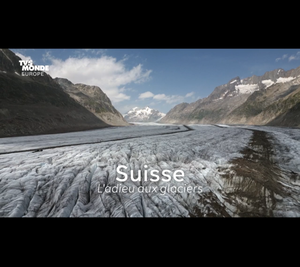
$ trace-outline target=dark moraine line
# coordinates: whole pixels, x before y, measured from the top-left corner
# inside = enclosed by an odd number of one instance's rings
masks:
[[[47,149],[51,149],[65,147],[75,146],[91,144],[103,143],[115,141],[119,141],[132,139],[144,137],[154,136],[158,136],[172,134],[176,134],[184,132],[186,132],[194,130],[195,129],[190,128],[189,126],[183,125],[186,129],[181,131],[164,133],[158,134],[150,134],[141,136],[131,137],[118,138],[116,139],[102,141],[88,142],[82,143],[70,144],[55,146],[46,147],[31,149],[14,151],[4,152],[0,152],[0,155],[18,153],[27,152],[31,152],[35,153],[36,152],[40,152]]]
[[[275,196],[287,197],[289,194],[286,189],[282,184],[283,179],[281,170],[274,160],[275,155],[275,151],[272,144],[273,139],[271,135],[265,131],[253,130],[253,134],[248,144],[241,152],[244,156],[240,158],[235,158],[230,161],[233,165],[232,169],[223,170],[225,174],[221,175],[223,179],[223,184],[229,203],[235,205],[237,208],[235,215],[245,217],[273,217],[273,210],[276,206],[277,200]]]

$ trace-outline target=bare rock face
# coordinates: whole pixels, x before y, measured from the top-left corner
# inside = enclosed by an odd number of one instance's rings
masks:
[[[79,84],[74,84],[68,80],[64,78],[55,78],[54,80],[63,88],[66,93],[80,104],[91,112],[96,116],[105,122],[110,125],[117,126],[124,126],[129,125],[124,119],[121,113],[115,109],[110,100],[104,92],[97,86],[92,86],[84,84],[78,83]]]
[[[19,61],[21,59],[8,49],[0,49],[0,137],[11,136],[39,134],[85,130],[110,126],[73,100],[45,71],[43,76],[21,76],[22,68]]]
[[[300,114],[297,107],[300,102],[300,67],[287,71],[279,69],[267,72],[261,76],[254,76],[243,79],[236,77],[232,79],[226,84],[218,86],[208,97],[189,104],[183,103],[176,106],[168,112],[161,122],[166,123],[217,123],[242,124],[254,124],[263,125],[268,124],[282,126],[300,126],[300,120],[295,118],[299,118]]]

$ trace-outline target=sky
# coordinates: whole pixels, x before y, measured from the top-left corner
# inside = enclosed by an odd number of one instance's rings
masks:
[[[150,107],[166,113],[177,104],[184,102],[190,103],[208,96],[217,86],[228,83],[231,79],[238,76],[242,79],[254,75],[261,76],[266,72],[279,68],[289,70],[300,66],[300,49],[180,49],[97,49],[93,48],[81,49],[20,49],[10,49],[23,59],[31,59],[35,65],[49,65],[48,73],[53,78],[66,78],[73,83],[80,83],[99,86],[110,99],[115,108],[123,114],[135,107]]]

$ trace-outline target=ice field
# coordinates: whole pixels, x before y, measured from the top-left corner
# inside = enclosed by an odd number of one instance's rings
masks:
[[[300,133],[298,129],[250,126],[206,125],[148,125],[140,124],[135,126],[123,127],[115,127],[98,130],[48,135],[4,138],[0,138],[0,217],[204,217],[208,216],[227,217],[273,216],[278,217],[300,217],[299,189],[300,183]],[[127,174],[128,180],[121,182],[117,179],[126,177],[116,170],[121,165],[126,167],[121,170]],[[178,182],[174,177],[174,172],[182,170],[184,174]],[[150,172],[155,170],[159,178],[151,179]]]

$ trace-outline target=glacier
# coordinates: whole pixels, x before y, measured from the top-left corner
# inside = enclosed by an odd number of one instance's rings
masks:
[[[299,197],[300,183],[300,134],[298,129],[257,126],[206,125],[146,125],[141,124],[136,126],[115,127],[98,130],[59,134],[4,138],[0,138],[0,217],[249,217],[298,217],[300,213]],[[126,172],[137,174],[139,170],[145,172],[144,165],[148,166],[148,171],[157,170],[161,173],[165,170],[169,170],[173,173],[181,169],[184,173],[183,181],[179,182],[174,179],[166,182],[161,179],[157,181],[146,180],[118,182],[117,167],[121,165],[126,166]],[[177,188],[202,188],[201,192],[184,190],[164,191],[158,189]],[[107,189],[119,188],[118,192]],[[99,192],[99,186],[105,189]]]

